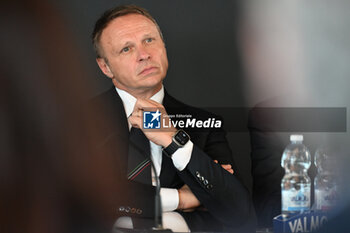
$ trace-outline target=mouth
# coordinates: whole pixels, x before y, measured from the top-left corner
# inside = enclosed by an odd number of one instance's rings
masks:
[[[139,74],[140,75],[147,75],[155,72],[158,71],[158,67],[152,66],[153,67],[148,67],[142,70]]]

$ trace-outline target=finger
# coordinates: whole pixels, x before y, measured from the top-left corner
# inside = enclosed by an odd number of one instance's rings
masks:
[[[213,161],[216,163],[218,163],[218,161],[216,160]]]
[[[153,112],[156,108],[158,110],[163,114],[167,114],[167,113],[163,105],[155,101],[148,99],[137,99],[136,103],[135,104],[134,110],[136,110],[145,111],[143,110],[149,111],[151,108]]]
[[[155,101],[148,99],[137,99],[136,103],[135,104],[135,108],[140,109],[149,108],[153,108],[162,107],[164,106],[160,104]]]
[[[132,126],[133,127],[137,128],[141,128],[142,123],[141,118],[132,114],[132,115],[129,116],[128,120]]]
[[[148,103],[148,104],[153,105],[160,107],[163,107],[163,105],[151,99],[142,99]]]
[[[224,169],[227,171],[231,173],[232,175],[234,173],[233,169]]]
[[[146,107],[148,106],[143,106],[145,105],[139,102],[141,101],[137,100],[134,106],[133,113],[141,112],[143,111],[145,107]]]
[[[128,118],[132,117],[130,116],[137,117],[141,117],[142,115],[142,111],[134,109],[134,110],[130,115]]]
[[[226,169],[230,169],[233,167],[229,164],[223,164],[221,165],[224,169],[228,170]]]

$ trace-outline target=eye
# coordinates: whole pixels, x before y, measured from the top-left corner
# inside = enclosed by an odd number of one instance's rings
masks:
[[[152,38],[148,38],[144,41],[147,43],[151,43],[154,39]]]
[[[121,53],[126,53],[130,51],[130,48],[128,47],[124,47],[121,51]]]

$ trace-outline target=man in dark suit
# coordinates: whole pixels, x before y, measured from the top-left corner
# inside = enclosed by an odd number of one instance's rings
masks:
[[[117,203],[119,215],[135,217],[132,225],[136,228],[141,221],[144,228],[147,223],[143,220],[154,217],[154,197],[155,191],[151,177],[159,176],[161,185],[161,197],[164,214],[173,211],[181,215],[180,219],[176,217],[178,222],[184,219],[191,231],[201,230],[222,231],[242,230],[246,232],[254,228],[252,221],[253,210],[249,193],[239,180],[239,173],[236,168],[224,132],[221,128],[222,122],[217,116],[199,109],[188,106],[171,97],[164,89],[162,82],[166,75],[168,64],[167,56],[162,34],[158,25],[151,15],[142,8],[135,6],[119,6],[104,13],[96,23],[92,37],[97,56],[97,62],[102,72],[111,79],[115,87],[95,98],[93,102],[98,105],[104,105],[103,112],[109,116],[118,125],[104,127],[105,134],[102,145],[113,145],[117,140],[122,146],[118,148],[118,157],[116,162],[120,165],[120,176],[118,180],[121,192],[120,203]],[[171,124],[164,130],[155,130],[145,129],[142,123],[145,109],[158,109],[154,117],[183,114],[190,116],[196,121],[214,120],[219,123],[217,128],[210,124],[212,128],[200,129],[189,127],[179,130]],[[129,145],[139,144],[146,139],[141,152]],[[150,168],[150,160],[152,160],[155,168],[155,175]]]

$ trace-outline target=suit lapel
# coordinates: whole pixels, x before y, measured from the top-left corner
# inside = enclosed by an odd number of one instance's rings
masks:
[[[111,106],[111,115],[114,118],[112,122],[117,122],[120,129],[120,137],[121,137],[125,147],[129,150],[121,156],[123,156],[122,161],[124,161],[123,172],[127,178],[127,179],[140,182],[142,183],[151,184],[151,165],[149,157],[150,153],[149,142],[140,129],[133,129],[133,135],[131,136],[129,130],[128,123],[123,103],[120,97],[113,86],[108,92],[109,97],[112,101]],[[130,140],[130,135],[132,138]]]
[[[147,184],[151,184],[151,172],[150,149],[150,145],[149,141],[141,130],[136,128],[132,128],[130,132],[129,142],[128,161],[128,165],[127,178],[130,180],[136,181]]]
[[[116,128],[113,124],[109,129],[114,132],[111,133],[117,134],[123,138],[125,142],[127,138],[128,140],[129,132],[128,125],[126,116],[123,104],[121,99],[116,91],[114,87],[113,87],[105,93],[105,97],[104,98],[107,104],[106,103],[107,109],[108,117],[111,117],[111,122],[115,122],[117,124]]]

